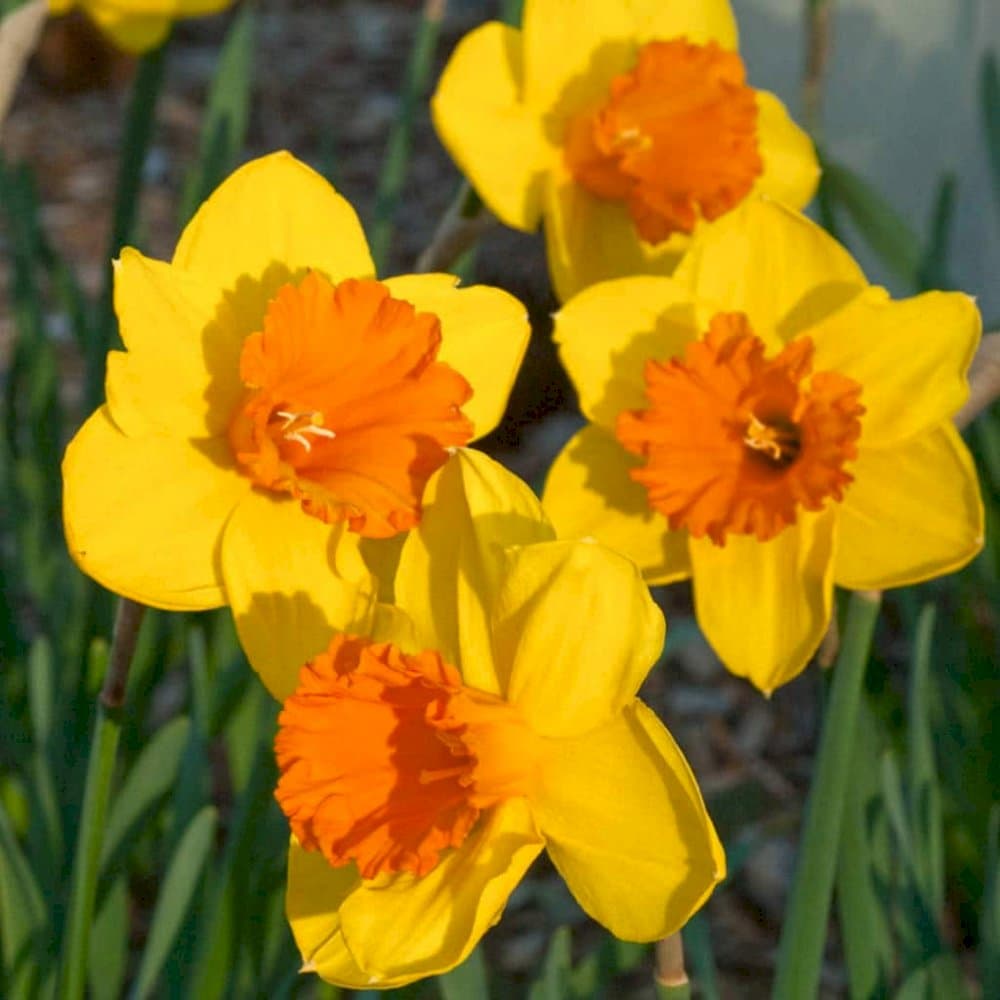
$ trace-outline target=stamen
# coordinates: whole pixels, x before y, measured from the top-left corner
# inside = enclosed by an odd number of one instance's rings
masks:
[[[336,432],[322,426],[324,421],[323,415],[317,410],[300,413],[284,410],[275,410],[275,416],[281,417],[284,421],[279,429],[283,439],[300,444],[307,452],[311,452],[312,446],[306,435],[311,435],[330,440],[336,439]]]
[[[755,451],[762,453],[777,466],[786,467],[796,460],[801,450],[801,442],[798,429],[794,423],[785,420],[761,421],[755,414],[751,414],[743,439],[744,444]]]

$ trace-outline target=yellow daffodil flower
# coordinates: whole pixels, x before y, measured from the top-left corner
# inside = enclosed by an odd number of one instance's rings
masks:
[[[669,273],[700,221],[720,218],[752,192],[763,192],[799,209],[812,197],[820,174],[813,147],[774,95],[748,86],[737,48],[737,27],[727,0],[526,0],[521,31],[492,21],[466,35],[452,54],[432,101],[433,118],[441,140],[488,207],[508,226],[531,232],[543,218],[550,274],[561,301],[596,281],[642,273]]]
[[[553,465],[545,491],[544,504],[562,536],[593,536],[634,558],[651,584],[693,577],[697,620],[726,667],[768,692],[798,674],[815,651],[830,619],[833,587],[876,589],[912,584],[958,568],[975,556],[983,541],[983,515],[973,461],[950,420],[967,396],[966,372],[980,337],[980,317],[970,296],[935,291],[894,303],[882,288],[869,286],[857,264],[839,244],[807,219],[763,198],[747,202],[698,238],[671,278],[643,276],[598,284],[568,303],[556,317],[555,336],[590,425],[573,438]]]
[[[457,279],[440,273],[376,280],[363,232],[352,208],[314,171],[284,152],[248,163],[223,183],[188,224],[169,264],[127,248],[115,264],[115,306],[126,351],[109,353],[105,404],[89,418],[69,445],[64,462],[64,522],[69,549],[81,569],[115,592],[157,608],[185,610],[231,604],[239,626],[252,604],[264,615],[259,595],[276,561],[305,573],[312,564],[322,568],[323,589],[313,594],[318,619],[341,628],[356,622],[370,583],[359,554],[360,538],[384,539],[417,523],[424,484],[453,448],[489,431],[499,420],[529,335],[525,308],[506,292],[486,287],[456,288]],[[253,634],[267,645],[266,628]]]
[[[156,47],[166,38],[172,22],[179,19],[206,16],[217,12],[232,4],[233,0],[49,0],[49,9],[53,15],[64,14],[74,8],[79,8],[123,51],[139,54]]]
[[[457,966],[501,914],[508,896],[544,848],[585,910],[623,940],[650,941],[674,932],[692,915],[724,874],[724,856],[691,771],[671,736],[635,693],[662,648],[665,624],[633,563],[595,543],[558,541],[535,498],[525,485],[482,454],[460,449],[429,483],[425,518],[404,543],[395,580],[396,609],[372,637],[312,632],[313,658],[301,667],[301,621],[310,618],[290,605],[270,624],[278,638],[271,653],[254,661],[273,693],[284,701],[275,745],[281,774],[276,795],[292,827],[286,908],[305,967],[329,981],[353,988],[394,987]],[[321,579],[300,579],[304,594],[322,590]]]

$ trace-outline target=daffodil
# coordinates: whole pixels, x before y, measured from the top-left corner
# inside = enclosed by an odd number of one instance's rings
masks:
[[[590,424],[572,439],[553,465],[544,493],[545,506],[561,534],[593,536],[635,558],[650,584],[693,578],[697,617],[705,635],[727,667],[768,692],[801,672],[816,649],[830,619],[834,584],[853,589],[879,589],[910,584],[959,568],[975,555],[983,541],[983,515],[973,461],[950,420],[967,396],[966,372],[980,336],[980,317],[970,296],[933,291],[898,302],[867,282],[857,264],[837,242],[799,214],[763,199],[747,202],[698,238],[672,277],[639,277],[598,284],[568,303],[556,317],[556,338]]]
[[[456,288],[457,279],[440,273],[375,280],[366,242],[354,210],[317,173],[284,152],[248,163],[222,184],[186,227],[170,264],[127,248],[115,264],[115,305],[126,350],[108,355],[107,400],[71,441],[64,460],[64,521],[69,550],[81,568],[111,590],[151,606],[183,610],[231,604],[239,627],[252,603],[263,614],[260,595],[274,564],[322,568],[323,589],[312,595],[317,618],[342,627],[356,621],[371,583],[359,555],[359,540],[387,538],[418,523],[423,485],[453,449],[497,425],[530,331],[523,306],[509,294],[487,287]],[[269,642],[265,628],[243,640]]]
[[[160,44],[166,37],[174,20],[212,15],[232,4],[234,0],[49,0],[49,10],[56,15],[64,14],[74,8],[79,8],[123,51],[138,54],[149,50]]]
[[[522,30],[491,21],[466,35],[450,58],[431,103],[439,137],[488,207],[508,226],[532,232],[543,218],[550,274],[562,301],[596,281],[640,273],[668,273],[686,246],[689,234],[726,213],[753,192],[764,192],[799,209],[812,197],[820,173],[812,144],[773,94],[749,87],[737,47],[737,27],[727,0],[525,0]]]
[[[278,639],[271,654],[255,663],[275,695],[284,699],[275,746],[281,774],[276,794],[293,832],[289,858],[287,912],[306,970],[349,988],[392,987],[455,967],[500,915],[511,892],[544,848],[584,909],[621,938],[646,942],[676,931],[700,905],[724,873],[724,855],[691,772],[670,734],[635,693],[662,648],[665,624],[635,566],[597,543],[557,541],[533,494],[516,478],[482,455],[461,449],[430,482],[425,518],[404,542],[395,582],[396,608],[372,636],[312,634],[317,653],[303,666],[296,660],[302,617],[292,608],[272,623]],[[308,577],[299,583],[306,594],[323,584]]]

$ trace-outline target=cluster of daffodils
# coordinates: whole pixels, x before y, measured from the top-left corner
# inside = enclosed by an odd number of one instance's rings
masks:
[[[667,731],[635,693],[662,650],[664,623],[647,586],[692,578],[698,622],[724,664],[768,693],[806,667],[830,622],[834,585],[870,589],[912,583],[962,566],[982,544],[982,512],[972,462],[950,419],[967,394],[965,374],[979,336],[979,315],[966,295],[936,292],[893,303],[830,237],[798,213],[818,181],[814,151],[774,97],[747,85],[726,0],[526,0],[523,31],[488,23],[459,43],[432,103],[438,132],[485,202],[509,225],[532,230],[543,218],[553,284],[564,301],[554,334],[589,421],[554,462],[541,504],[519,480],[467,445],[497,425],[529,338],[525,308],[508,294],[434,273],[377,279],[356,214],[317,174],[283,152],[249,163],[224,182],[187,227],[169,264],[126,250],[115,264],[115,303],[125,350],[108,356],[107,400],[72,440],[64,461],[66,538],[77,564],[109,589],[165,610],[230,606],[249,661],[283,708],[279,717],[277,798],[290,824],[287,911],[306,969],[346,987],[397,986],[456,966],[494,922],[533,860],[545,849],[584,910],[624,940],[651,941],[678,931],[725,874],[723,852],[689,767]]]

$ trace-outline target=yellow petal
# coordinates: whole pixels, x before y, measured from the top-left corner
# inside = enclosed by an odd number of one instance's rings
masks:
[[[219,561],[219,544],[228,515],[249,490],[249,482],[234,469],[227,441],[219,439],[192,440],[161,435],[125,436],[112,421],[106,407],[91,416],[68,445],[63,464],[65,533],[70,553],[82,570],[112,591],[145,604],[169,610],[199,610],[226,604]]]
[[[692,42],[701,44],[713,40],[726,49],[735,50],[738,42],[737,24],[728,0],[669,0],[630,0],[629,5],[636,28],[635,35],[640,44],[657,39],[669,39],[683,36]]]
[[[560,167],[549,175],[544,192],[545,236],[549,272],[557,297],[564,302],[588,286],[605,280],[639,274],[669,274],[690,241],[686,235],[677,234],[655,247],[641,242],[623,202],[596,198],[574,181],[565,169]]]
[[[833,592],[833,543],[835,515],[829,510],[800,516],[798,521],[765,543],[751,536],[728,535],[724,546],[716,546],[707,539],[690,539],[697,621],[709,642],[730,672],[747,678],[766,695],[802,671],[820,643],[831,617]]]
[[[367,985],[367,977],[358,967],[347,948],[340,930],[339,908],[346,897],[360,885],[361,879],[354,864],[335,868],[318,852],[304,850],[293,837],[289,848],[286,902],[286,914],[305,968],[314,971],[327,981],[362,987]]]
[[[461,667],[466,685],[497,694],[500,690],[492,658],[488,615],[500,582],[505,547],[550,540],[555,537],[537,499],[522,481],[480,452],[460,449],[428,483],[421,523],[405,540],[395,583],[395,601],[413,619],[420,648],[437,648],[449,662]]]
[[[795,209],[806,206],[816,192],[821,172],[813,143],[806,132],[793,122],[781,101],[769,92],[756,90],[756,99],[758,110],[758,138],[764,170],[754,189]]]
[[[555,541],[508,549],[502,585],[492,609],[493,651],[502,691],[522,711],[534,730],[548,737],[575,737],[601,725],[634,699],[636,692],[663,649],[664,620],[633,562],[595,542]]]
[[[881,288],[870,288],[807,332],[816,345],[814,370],[835,370],[858,381],[862,387],[861,402],[867,410],[862,418],[862,443],[867,447],[882,447],[905,440],[946,420],[960,408],[968,396],[966,373],[979,342],[981,327],[979,312],[970,296],[956,292],[928,292],[900,302],[892,302]]]
[[[541,114],[522,103],[522,51],[520,31],[496,22],[488,22],[464,36],[452,54],[430,104],[435,127],[443,144],[489,208],[508,226],[527,231],[536,229],[541,209],[541,187],[549,160],[554,154],[545,137]]]
[[[434,313],[441,321],[442,341],[438,359],[450,365],[462,374],[473,388],[473,398],[461,409],[473,422],[477,439],[489,433],[500,421],[530,337],[530,324],[525,306],[511,295],[499,289],[483,286],[456,288],[458,279],[446,274],[423,274],[392,278],[385,281],[392,295],[407,300],[419,310]]]
[[[714,39],[727,48],[736,48],[736,25],[727,0],[632,0],[623,3],[604,0],[530,0],[525,6],[523,18],[525,95],[527,103],[549,111],[549,125],[559,133],[567,117],[605,97],[612,78],[633,68],[639,46],[651,40],[684,36],[698,44]]]
[[[587,288],[567,302],[554,317],[554,338],[559,347],[560,357],[576,388],[581,409],[588,419],[612,431],[622,410],[648,406],[645,392],[644,369],[648,359],[663,360],[683,352],[686,344],[700,335],[693,307],[684,289],[667,277],[638,276],[603,282]]]
[[[484,814],[463,845],[446,854],[430,873],[420,878],[407,874],[376,878],[350,894],[340,907],[340,928],[352,956],[368,976],[367,985],[387,986],[446,971],[461,963],[488,929],[499,919],[508,898],[544,844],[537,832],[526,801],[512,798]]]
[[[154,48],[161,44],[168,34],[172,22],[169,17],[152,15],[148,16],[124,13],[105,4],[97,3],[85,3],[84,7],[91,18],[110,38],[116,46],[126,52],[138,55]]]
[[[603,97],[613,77],[631,68],[636,56],[635,24],[626,3],[597,0],[530,0],[525,6],[522,20],[524,51],[524,98],[526,103],[547,113],[548,123],[555,141],[561,143],[565,119]]]
[[[693,298],[714,303],[721,310],[746,312],[756,333],[768,342],[776,335],[786,340],[842,305],[867,284],[861,270],[843,247],[810,220],[772,200],[753,196],[722,218],[703,228],[673,275],[675,280],[686,287]]]
[[[376,584],[368,573],[359,552],[359,537],[341,525],[331,526],[303,512],[298,501],[256,489],[246,494],[227,523],[222,546],[222,566],[227,596],[233,612],[239,637],[248,659],[274,697],[283,701],[296,688],[300,666],[326,648],[335,631],[368,633],[374,611]]]
[[[880,589],[913,584],[960,568],[976,555],[983,545],[983,510],[973,460],[953,425],[947,423],[908,442],[886,449],[861,448],[858,459],[849,469],[856,477],[839,509],[838,540],[834,580],[840,585],[852,589]]]
[[[318,270],[335,282],[348,277],[370,277],[374,270],[361,226],[352,207],[316,172],[284,151],[254,160],[235,171],[208,198],[185,229],[178,244],[172,263],[191,271],[226,294],[235,310],[241,314],[240,327],[259,321],[266,303],[281,284],[308,269]]]
[[[550,469],[543,494],[543,506],[561,538],[592,538],[630,558],[640,569],[648,584],[662,584],[684,579],[691,575],[686,532],[671,532],[664,517],[650,509],[645,488],[631,479],[628,472],[642,460],[628,454],[611,434],[594,425],[579,431],[557,457]]]
[[[233,0],[83,0],[83,6],[102,9],[109,12],[116,12],[123,17],[127,14],[148,16],[157,15],[176,19],[199,16],[216,12],[232,4]]]
[[[106,385],[109,409],[116,423],[128,434],[162,431],[176,436],[204,436],[224,433],[243,391],[239,376],[240,340],[231,336],[227,327],[216,320],[219,294],[194,275],[147,257],[128,247],[115,264],[115,307],[126,352],[109,353]]]
[[[636,701],[605,726],[574,740],[557,741],[541,772],[539,788],[531,803],[551,857],[583,909],[622,940],[651,941],[676,932],[695,912],[725,873],[725,857],[689,766],[666,729],[646,706]]]

